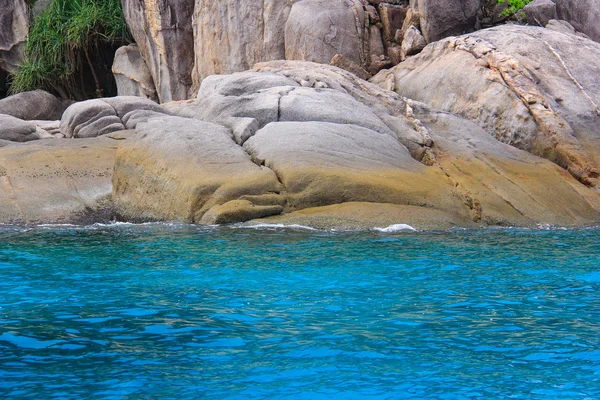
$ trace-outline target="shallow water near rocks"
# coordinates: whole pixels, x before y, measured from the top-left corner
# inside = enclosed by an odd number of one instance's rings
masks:
[[[600,399],[600,230],[498,230],[419,233],[327,232],[292,229],[207,228],[150,224],[141,226],[43,227],[31,229],[0,226],[0,398],[121,399],[273,399],[528,398]]]

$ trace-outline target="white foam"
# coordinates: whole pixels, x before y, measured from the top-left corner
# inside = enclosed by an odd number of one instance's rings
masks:
[[[373,228],[374,231],[376,231],[384,233],[394,233],[408,231],[414,232],[417,231],[415,228],[409,225],[405,224],[394,224],[384,228]]]
[[[568,228],[554,225],[550,224],[537,224],[537,229],[542,230],[568,230]]]
[[[308,226],[301,225],[297,224],[292,224],[288,225],[282,224],[260,223],[255,224],[246,224],[242,225],[232,226],[232,228],[239,228],[262,229],[295,229],[304,230],[317,231],[318,229]]]
[[[46,228],[52,228],[69,227],[79,227],[78,225],[70,224],[39,224],[35,226],[37,227]]]

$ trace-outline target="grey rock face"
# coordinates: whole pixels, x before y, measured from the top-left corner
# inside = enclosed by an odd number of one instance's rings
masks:
[[[418,10],[420,14],[421,24],[421,30],[428,43],[436,41],[449,36],[465,33],[474,30],[478,14],[483,4],[482,0],[418,0]]]
[[[336,54],[341,54],[355,63],[364,67],[366,63],[366,54],[364,46],[366,34],[365,21],[366,16],[362,4],[357,0],[304,0],[294,4],[285,27],[285,59],[290,60],[310,61],[329,64]]]
[[[391,86],[402,95],[426,102],[437,108],[457,113],[476,122],[501,141],[550,159],[568,170],[584,184],[596,187],[599,165],[594,161],[600,151],[600,85],[598,80],[600,55],[600,45],[587,39],[542,28],[504,25],[457,38],[450,38],[430,45],[420,54],[395,67],[389,72],[378,75],[373,80],[387,87]]]
[[[0,114],[0,139],[8,141],[19,142],[25,142],[40,139],[36,126],[34,123],[21,120],[11,116]]]
[[[227,129],[219,125],[177,117],[159,117],[138,125],[135,135],[119,146],[113,179],[115,204],[122,214],[132,217],[146,219],[180,220],[202,223],[225,222],[221,219],[232,213],[242,220],[277,214],[282,211],[281,202],[277,195],[282,188],[273,171],[255,164],[247,153],[232,140]]]
[[[165,108],[147,99],[123,96],[113,98],[95,99],[73,104],[64,112],[60,125],[60,129],[63,135],[68,138],[87,138],[100,136],[127,129],[135,129],[138,123],[145,121],[152,117],[170,114]]]
[[[32,224],[39,223],[73,223],[82,222],[87,224],[102,221],[93,217],[86,220],[86,216],[109,205],[104,203],[110,196],[112,191],[111,178],[117,142],[104,137],[100,138],[75,140],[47,140],[25,143],[14,146],[0,147],[0,220],[4,223]],[[107,221],[113,216],[108,216]]]
[[[576,30],[585,34],[594,40],[600,42],[600,0],[555,0],[559,18],[567,21],[574,26]]]
[[[178,3],[173,0],[123,0],[126,18],[152,77],[161,103],[192,98],[204,78],[214,74],[226,74],[250,69],[256,63],[274,60],[288,60],[311,61],[339,66],[365,78],[420,51],[425,42],[431,42],[447,36],[475,30],[483,0],[424,0],[416,1],[310,0],[249,0],[241,2],[236,0],[211,1],[207,0],[186,0]],[[123,79],[122,85],[131,85],[132,81]],[[138,92],[133,87],[127,93]]]
[[[175,220],[207,224],[237,222],[299,212],[303,215],[327,215],[334,220],[373,205],[378,220],[391,221],[402,211],[402,223],[431,219],[462,226],[495,225],[528,226],[540,223],[575,225],[600,221],[600,194],[582,185],[551,162],[499,142],[475,123],[408,99],[359,78],[345,70],[326,65],[304,62],[275,61],[256,65],[254,71],[205,79],[195,103],[178,103],[173,109],[189,118],[167,116],[164,108],[148,100],[125,97],[78,103],[64,113],[61,127],[66,136],[86,136],[126,128],[134,129],[91,139],[41,141],[67,144],[49,155],[45,148],[24,152],[29,143],[1,147],[0,153],[0,221],[31,220],[32,209],[43,208],[42,195],[53,208],[37,214],[54,220],[86,207],[99,208],[99,199],[106,194],[106,178],[112,172],[112,199],[119,214],[125,219]],[[106,143],[118,141],[119,151],[91,150],[89,143]],[[19,185],[44,185],[39,197],[33,189],[23,192],[9,186],[15,182]],[[73,195],[73,188],[66,190],[61,185],[70,179],[83,194]],[[62,177],[54,187],[40,170]],[[79,169],[82,176],[70,177]],[[27,164],[26,176],[19,175]]]
[[[22,57],[22,47],[28,33],[29,23],[29,10],[25,0],[0,0],[0,69],[10,72],[15,72]]]
[[[60,99],[49,93],[41,90],[20,93],[0,100],[0,114],[10,115],[17,118],[25,120],[56,120],[60,119],[63,113],[68,106],[72,104],[72,101]]]
[[[196,0],[193,23],[195,47],[195,68],[194,77],[195,87],[198,87],[203,78],[215,74],[226,74],[234,72],[239,72],[249,69],[258,62],[285,58],[284,29],[289,13],[295,0],[223,0],[219,1],[205,0]]]
[[[403,37],[401,49],[402,49],[401,54],[402,60],[404,60],[409,56],[417,54],[424,49],[427,44],[424,38],[421,33],[416,27],[410,26],[405,33]]]
[[[135,96],[147,98],[153,101],[158,101],[156,90],[152,76],[141,54],[137,45],[129,45],[119,48],[115,54],[112,69],[115,79],[119,96]]]
[[[152,75],[160,102],[167,102],[175,100],[183,100],[189,97],[192,84],[192,73],[194,62],[194,55],[192,50],[194,46],[194,40],[191,22],[194,9],[194,0],[122,0],[123,9],[129,28]]]
[[[540,26],[545,27],[549,21],[557,18],[557,13],[556,4],[551,0],[535,0],[523,7],[523,10],[527,16],[528,23],[532,25]]]

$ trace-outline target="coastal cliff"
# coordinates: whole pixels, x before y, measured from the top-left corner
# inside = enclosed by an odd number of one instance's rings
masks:
[[[221,2],[198,0],[122,0],[123,12],[135,43],[117,50],[112,69],[121,95],[72,103],[42,91],[22,93],[0,100],[0,223],[74,222],[116,218],[131,221],[181,221],[203,225],[255,221],[354,229],[405,223],[421,229],[492,226],[589,225],[600,222],[599,172],[600,168],[600,46],[595,25],[588,16],[600,10],[598,1],[589,0],[589,14],[581,13],[581,2],[533,0],[523,12],[530,25],[503,24],[495,1],[452,2],[431,0],[407,1],[312,0]],[[30,14],[20,24],[28,24]]]

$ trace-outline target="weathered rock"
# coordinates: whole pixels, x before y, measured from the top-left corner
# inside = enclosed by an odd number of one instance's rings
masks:
[[[371,76],[371,74],[358,64],[341,54],[336,54],[332,59],[330,64],[336,67],[344,69],[354,74],[363,79],[369,79]]]
[[[191,22],[194,9],[194,0],[122,0],[122,5],[127,23],[153,78],[158,97],[161,102],[167,102],[175,100],[183,100],[189,98],[192,85],[192,73],[194,62],[194,36]]]
[[[321,63],[329,63],[336,54],[340,54],[365,69],[367,63],[365,47],[367,31],[366,26],[366,13],[359,0],[304,0],[294,4],[285,27],[285,59],[294,60],[311,61]]]
[[[8,115],[0,114],[0,139],[8,141],[19,142],[25,142],[47,138],[51,138],[52,136],[37,127],[35,123],[28,121],[24,121]]]
[[[413,104],[416,118],[427,128],[436,144],[436,164],[456,186],[456,190],[462,191],[463,200],[472,211],[474,219],[486,225],[532,225],[541,223],[555,225],[585,225],[600,218],[600,196],[594,191],[587,188],[579,183],[564,170],[548,161],[500,143],[474,124],[454,115],[435,111],[420,104]]]
[[[500,140],[548,159],[567,169],[583,183],[593,187],[597,186],[600,150],[600,84],[598,79],[600,60],[600,45],[590,40],[537,27],[501,26],[457,38],[450,38],[430,45],[420,54],[386,72],[381,73],[372,80],[388,88],[393,88],[402,95],[426,102],[437,108],[453,112],[475,121]]]
[[[22,49],[28,33],[29,25],[29,9],[25,0],[0,0],[0,69],[10,72],[15,72],[22,57]]]
[[[166,109],[150,100],[138,97],[122,96],[112,98],[96,99],[75,103],[66,110],[61,120],[60,129],[63,135],[68,138],[87,138],[100,136],[127,129],[135,129],[137,123],[145,121],[155,116],[168,115],[169,113]]]
[[[428,43],[434,42],[446,37],[464,33],[474,30],[477,22],[477,16],[483,4],[482,0],[418,0],[418,9],[421,20],[421,31]]]
[[[99,222],[98,215],[90,216],[90,213],[99,212],[105,205],[104,203],[112,193],[111,178],[117,141],[105,138],[74,140],[45,140],[0,148],[0,222],[21,224],[75,222]]]
[[[523,9],[527,17],[528,24],[545,27],[549,21],[557,18],[557,13],[556,4],[551,0],[535,0],[530,3],[526,5]]]
[[[559,18],[568,21],[576,30],[585,34],[594,40],[600,42],[600,0],[553,0],[556,4]]]
[[[277,120],[278,116],[280,98],[292,88],[300,86],[297,82],[284,76],[276,74],[259,74],[247,72],[230,75],[210,76],[203,81],[198,94],[197,103],[192,108],[190,114],[199,119],[216,123],[226,126],[232,131],[233,136],[237,143],[241,144],[255,133],[259,129],[269,123]]]
[[[563,170],[550,162],[501,144],[476,125],[457,117],[427,109],[424,105],[413,106],[395,94],[374,86],[339,68],[311,63],[276,61],[257,65],[258,74],[249,72],[209,78],[203,82],[196,105],[187,105],[200,110],[194,116],[226,124],[232,131],[234,137],[258,163],[273,169],[286,189],[282,193],[286,200],[283,212],[350,202],[392,203],[401,206],[425,206],[419,215],[445,215],[444,221],[461,221],[462,227],[474,224],[531,225],[536,223],[579,224],[598,219],[599,195],[579,184]],[[549,188],[557,188],[568,199],[566,203],[547,195]],[[573,204],[567,216],[564,211],[567,203]],[[209,109],[208,104],[220,104],[215,108]],[[236,131],[236,125],[249,129]],[[531,198],[540,199],[532,205]]]
[[[381,32],[378,26],[370,26],[369,29],[369,56],[368,54],[369,66],[368,71],[372,76],[381,70],[390,66],[391,62],[390,58],[386,56],[386,51],[382,39]]]
[[[404,5],[394,5],[387,3],[381,3],[379,6],[379,13],[382,23],[382,35],[384,39],[389,45],[396,37],[397,31],[402,29],[403,24],[406,18],[409,8]]]
[[[417,54],[424,49],[427,44],[424,38],[419,30],[415,27],[411,25],[404,34],[403,37],[401,49],[401,57],[403,61],[409,56]]]
[[[51,135],[56,135],[61,134],[60,127],[60,120],[53,121],[45,120],[32,120],[34,121],[30,121],[35,124],[39,129]]]
[[[102,119],[108,104],[124,128],[133,120],[136,133],[120,132],[109,135],[120,142],[113,174],[113,198],[117,212],[126,219],[157,220],[180,220],[205,224],[236,222],[279,215],[275,220],[294,218],[332,226],[360,225],[366,222],[351,214],[371,205],[377,223],[415,223],[434,228],[437,220],[444,227],[494,225],[529,226],[541,223],[564,225],[582,225],[600,222],[600,194],[582,185],[555,164],[499,142],[476,124],[454,115],[437,111],[360,79],[347,71],[327,65],[302,62],[276,61],[256,65],[254,71],[204,79],[196,102],[170,105],[174,111],[194,118],[173,117],[161,114],[163,108],[147,100],[137,99],[159,108],[140,109],[140,105],[129,98],[104,99],[87,106],[96,112],[64,113],[75,115],[89,113],[79,121],[73,116],[69,129]],[[18,207],[1,208],[5,219],[19,218]],[[0,204],[11,204],[11,192],[6,190]],[[77,144],[82,140],[53,140],[46,142]],[[1,152],[30,145],[21,144],[4,147]],[[33,160],[32,165],[46,165],[47,160]],[[198,120],[209,119],[217,124]],[[93,140],[113,140],[106,137]]]
[[[0,114],[6,114],[24,120],[59,120],[64,112],[73,102],[69,100],[59,99],[47,92],[40,90],[25,92],[10,96],[0,100]]]
[[[277,194],[283,189],[273,171],[253,163],[249,155],[230,138],[228,130],[221,126],[200,121],[176,117],[160,117],[138,125],[136,135],[124,142],[119,148],[113,178],[115,204],[120,212],[128,218],[174,220],[203,223],[235,222],[280,213],[283,209],[281,205],[283,199]]]
[[[414,160],[408,151],[394,136],[380,133],[357,125],[326,122],[274,122],[260,130],[244,144],[244,148],[255,158],[274,170],[286,188],[288,207],[293,210],[349,202],[365,202],[413,205],[422,204],[438,209],[463,211],[460,202],[453,198],[443,196],[443,192],[454,190],[437,169],[430,169]]]
[[[0,139],[0,147],[5,147],[11,145],[13,145],[17,142],[14,142],[6,140]]]
[[[219,1],[203,0],[196,0],[193,23],[195,47],[195,66],[194,77],[195,87],[199,87],[201,80],[210,75],[245,71],[258,62],[285,58],[284,28],[294,0],[246,0],[242,2],[235,0],[223,0]]]
[[[115,55],[112,69],[115,79],[119,96],[135,96],[147,98],[153,101],[158,101],[156,90],[152,76],[145,62],[140,53],[138,45],[132,44],[133,45],[124,46],[118,49]]]
[[[575,28],[570,24],[566,21],[553,19],[553,20],[548,21],[548,22],[545,27],[548,29],[552,30],[566,34],[576,34]]]
[[[419,230],[431,230],[450,229],[457,226],[478,227],[475,223],[465,225],[465,221],[457,216],[435,209],[423,207],[392,204],[364,202],[346,202],[338,204],[304,209],[267,218],[257,219],[248,223],[249,227],[255,224],[279,224],[288,226],[295,225],[312,227],[318,229],[355,230],[366,230],[376,228],[385,228],[400,224],[406,224]]]

